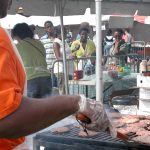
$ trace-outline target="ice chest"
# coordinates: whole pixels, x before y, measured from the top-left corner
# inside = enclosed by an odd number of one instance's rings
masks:
[[[144,99],[149,100],[150,103],[150,88],[140,88],[139,91],[139,97],[140,99]]]
[[[139,88],[144,87],[142,88],[146,87],[144,88],[150,88],[150,77],[148,76],[137,75],[137,87],[141,87]]]
[[[141,111],[150,113],[150,99],[139,99],[139,110]]]

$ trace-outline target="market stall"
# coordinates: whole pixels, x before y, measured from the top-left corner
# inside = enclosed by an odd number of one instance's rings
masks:
[[[116,79],[117,78],[108,80],[106,79],[103,80],[103,72],[101,63],[102,59],[101,48],[101,0],[95,0],[96,4],[96,18],[97,22],[96,26],[97,40],[97,45],[96,64],[96,74],[94,78],[96,83],[96,98],[97,100],[102,102],[103,98],[102,99],[103,95],[102,93],[104,89],[103,90],[103,86],[102,82],[104,81],[104,86],[105,88],[105,83],[110,83],[110,85],[113,86],[109,88],[113,91],[118,88],[119,88],[119,90],[122,88],[126,88],[127,85],[127,76],[124,76],[120,78]],[[80,1],[71,1],[68,4],[75,2],[76,2],[77,5],[66,5],[69,7],[62,7],[64,6],[68,3],[63,3],[64,5],[62,5],[61,1],[57,1],[50,0],[44,2],[50,2],[56,5],[51,5],[52,7],[52,9],[50,9],[55,15],[59,14],[60,15],[61,25],[63,26],[63,15],[65,14],[63,8],[70,8],[69,6],[71,6],[72,10],[75,10],[74,13],[79,13],[83,12],[83,7],[88,6],[89,4],[95,2],[90,0],[89,0],[87,5],[87,3],[84,2],[88,2],[86,0],[82,1],[83,2],[79,4]],[[68,80],[66,74],[67,76],[66,62],[65,52],[65,48],[64,46],[63,59],[64,65],[65,81],[66,89],[68,89]],[[54,139],[54,135],[53,138],[51,139],[49,136],[46,135],[46,139],[50,140],[50,143],[54,145],[55,144],[56,147],[56,143],[55,143],[53,144],[53,141],[51,140],[61,141],[64,147],[65,146],[67,145],[62,142],[62,138],[64,141],[64,136],[61,137],[61,139]],[[128,88],[132,86],[135,86],[136,74],[133,75],[133,84],[132,83],[130,80],[128,84],[132,84],[127,87]],[[112,140],[108,143],[113,147],[116,141],[111,143]],[[88,139],[90,140],[86,140],[90,143],[94,142],[94,140],[92,139]],[[84,142],[84,140],[79,139],[79,140],[81,143],[80,145],[82,145],[82,141]],[[74,145],[75,144],[71,141],[68,142],[72,145]],[[73,14],[66,11],[67,15]],[[69,138],[72,140],[73,137],[74,139],[76,135],[74,134],[72,138]],[[131,75],[133,74],[128,75],[130,76],[128,80],[132,79],[131,78]],[[86,147],[82,146],[84,147],[80,146],[81,150],[82,149]],[[98,143],[98,144],[102,146],[102,144],[103,143]],[[48,141],[44,141],[44,144],[48,143],[46,142]],[[61,144],[59,148],[63,148]],[[30,5],[32,7],[31,9],[32,11],[33,7],[34,6]],[[44,8],[45,10],[49,10],[49,7],[48,9]],[[27,3],[30,4],[31,0]],[[120,82],[121,83],[120,88],[119,86]],[[35,146],[37,150],[38,148],[40,148]],[[70,150],[70,146],[65,148],[69,148]],[[119,147],[120,150],[123,147]],[[100,137],[99,137],[98,140],[102,138]],[[74,6],[79,6],[81,7],[76,7]],[[34,2],[37,4],[37,1]],[[62,37],[63,41],[65,40]],[[106,145],[105,142],[103,144]],[[97,149],[100,147],[96,147]],[[66,1],[69,2],[69,1],[70,0]],[[49,6],[48,3],[47,6]],[[65,93],[68,94],[68,92]],[[106,139],[103,140],[106,141]],[[35,4],[34,7],[36,6]],[[37,10],[39,9],[34,9]],[[62,29],[63,32],[63,27]],[[95,83],[94,86],[95,88]],[[58,142],[57,145],[58,147]]]

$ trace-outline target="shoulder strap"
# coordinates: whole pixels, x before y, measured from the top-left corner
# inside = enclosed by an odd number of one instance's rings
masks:
[[[31,41],[23,40],[35,48],[41,55],[45,57],[39,48],[30,42]]]
[[[110,39],[109,40],[106,36],[105,39],[105,41],[108,42],[112,42],[113,41],[113,37]]]

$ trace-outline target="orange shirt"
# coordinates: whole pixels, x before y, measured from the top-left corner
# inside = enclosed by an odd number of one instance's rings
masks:
[[[0,27],[0,119],[4,118],[5,117],[15,111],[19,106],[20,105],[23,94],[25,81],[25,75],[24,70],[13,48],[11,41],[6,32],[3,28]],[[15,147],[23,142],[24,142],[24,136],[23,138],[13,139],[0,139],[0,150],[11,150]]]

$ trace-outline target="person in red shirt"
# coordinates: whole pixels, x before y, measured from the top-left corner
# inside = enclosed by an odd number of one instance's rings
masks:
[[[99,107],[100,105],[96,101],[90,100],[87,101],[87,99],[80,96],[61,96],[51,97],[40,99],[30,98],[25,96],[26,94],[26,77],[23,64],[18,52],[12,40],[6,30],[0,27],[0,150],[11,150],[23,143],[25,139],[24,136],[34,133],[53,124],[54,123],[72,114],[77,113],[82,113],[90,118],[92,123],[97,121],[100,122],[99,119],[100,115],[104,116],[102,112],[100,111]],[[5,17],[8,9],[12,1],[13,0],[0,0],[0,18]]]

